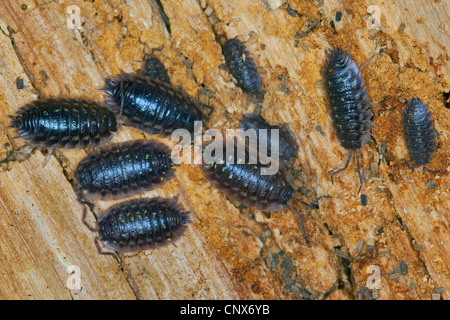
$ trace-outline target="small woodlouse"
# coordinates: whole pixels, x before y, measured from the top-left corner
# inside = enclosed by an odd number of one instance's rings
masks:
[[[236,144],[234,144],[233,156],[218,162],[206,163],[202,164],[202,170],[206,179],[213,185],[230,197],[242,203],[248,207],[264,211],[278,211],[287,206],[293,209],[300,221],[301,225],[306,241],[308,240],[303,222],[297,209],[292,205],[291,199],[310,207],[322,198],[327,196],[320,196],[309,204],[300,200],[295,197],[294,181],[288,172],[282,167],[275,175],[262,175],[260,170],[264,167],[258,160],[256,164],[250,164],[249,148],[245,148],[245,159],[241,158]],[[222,145],[224,156],[226,153],[226,144],[225,140]],[[206,146],[204,151],[215,153],[211,150],[208,150],[209,146]]]
[[[113,112],[108,109],[106,105],[94,101],[83,99],[61,98],[47,98],[34,101],[22,107],[17,111],[16,116],[9,116],[12,120],[11,128],[15,128],[20,137],[30,141],[32,144],[52,148],[86,148],[90,146],[95,147],[110,140],[117,131],[117,127],[116,118]]]
[[[119,117],[123,116],[125,120],[124,125],[135,127],[145,132],[153,134],[168,135],[177,129],[187,129],[190,133],[194,132],[195,121],[202,121],[204,118],[201,107],[205,107],[210,108],[212,113],[213,108],[197,102],[193,100],[185,93],[179,89],[165,82],[153,78],[135,74],[127,74],[123,73],[111,79],[106,79],[106,86],[101,90],[108,94],[108,104],[119,112]]]
[[[425,167],[433,158],[436,150],[436,145],[435,140],[436,134],[430,112],[425,104],[421,100],[414,96],[407,104],[403,113],[403,131],[409,156],[413,160],[416,166],[411,167],[407,159],[404,159],[409,169],[413,169],[423,165],[423,168],[431,173],[437,173],[443,171],[432,171]]]
[[[256,65],[252,57],[243,43],[236,38],[233,38],[225,41],[223,45],[223,54],[230,73],[236,80],[239,87],[246,93],[253,95],[262,95],[261,82],[261,77],[258,72]]]
[[[164,65],[157,57],[152,54],[145,54],[143,59],[143,63],[141,69],[141,74],[152,78],[157,79],[170,84],[170,78],[169,78],[167,70]]]
[[[174,200],[156,197],[158,198],[152,198],[136,199],[122,202],[110,208],[104,213],[99,216],[96,230],[86,223],[84,215],[83,221],[90,230],[94,231],[98,231],[98,235],[95,239],[95,243],[100,254],[114,254],[110,252],[103,252],[98,240],[101,240],[106,247],[119,252],[135,252],[163,246],[174,242],[180,238],[184,233],[187,227],[186,223],[191,223],[189,216],[189,212],[185,212],[183,207]]]
[[[325,85],[333,123],[337,136],[341,144],[344,148],[349,150],[348,158],[344,168],[338,170],[332,173],[331,178],[332,182],[334,175],[346,169],[351,159],[353,150],[356,149],[356,153],[357,169],[360,182],[359,193],[363,185],[359,162],[359,154],[362,147],[370,141],[373,122],[371,120],[373,114],[369,106],[373,104],[368,97],[364,79],[357,65],[348,53],[337,48],[336,50],[331,50],[327,57],[324,69],[325,71]]]
[[[115,199],[142,192],[153,189],[160,186],[174,175],[173,163],[171,157],[171,151],[166,145],[149,140],[134,140],[126,142],[114,144],[103,150],[97,150],[93,152],[80,162],[74,173],[74,177],[77,181],[77,185],[87,196],[98,197],[104,199]]]
[[[260,140],[259,129],[267,129],[267,150],[270,151],[271,149],[271,145],[276,141],[272,141],[271,136],[271,132],[270,130],[274,129],[279,130],[278,148],[279,152],[279,157],[282,162],[286,164],[293,164],[298,153],[298,145],[288,130],[276,125],[270,125],[262,116],[255,114],[247,114],[241,118],[239,128],[245,131],[253,128],[256,132],[257,139]]]

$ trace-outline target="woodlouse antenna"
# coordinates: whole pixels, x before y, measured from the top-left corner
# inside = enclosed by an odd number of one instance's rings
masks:
[[[288,206],[293,209],[297,216],[300,221],[301,226],[304,236],[306,244],[309,245],[309,241],[307,235],[304,225],[303,221],[299,213],[295,207],[295,206],[289,203]],[[300,203],[304,203],[304,204],[306,203],[302,202]]]
[[[412,170],[422,166],[424,170],[432,174],[443,173],[441,174],[448,175],[448,173],[444,171],[440,170],[434,170],[436,171],[431,170],[424,165],[420,164],[413,166],[412,167],[407,159],[403,159],[407,167]]]
[[[85,205],[84,207],[82,221],[85,226],[92,232],[95,232],[96,230],[96,228],[92,227],[86,220],[87,214],[87,210]]]
[[[96,228],[92,227],[86,220],[87,214],[87,210],[86,205],[90,207],[91,212],[94,208],[94,203],[86,201],[87,200],[82,199],[82,198],[76,186],[74,185],[73,184],[73,188],[77,196],[78,202],[83,205],[83,210],[82,221],[83,223],[90,231],[95,232],[96,230]]]
[[[376,55],[377,54],[374,54],[369,58],[361,65],[360,70],[360,71],[364,69],[367,65]]]
[[[320,196],[310,203],[305,202],[299,199],[294,196],[293,195],[291,199],[308,207],[309,208],[310,208],[321,199],[324,198],[331,198],[331,196]],[[296,209],[292,204],[288,203],[289,206],[293,209],[297,216],[300,221],[301,225],[304,235],[306,242],[309,246],[309,240],[308,240],[304,225],[303,221],[299,213]]]
[[[444,171],[440,170],[434,170],[436,171],[431,170],[424,166],[423,165],[423,169],[427,171],[432,174],[443,173],[441,174],[448,175],[448,173]]]
[[[207,122],[214,111],[216,109],[212,106],[208,105],[201,102],[200,101],[200,90],[201,89],[197,88],[197,103],[203,107],[206,108],[210,110],[208,114],[206,116],[204,120],[206,122]]]

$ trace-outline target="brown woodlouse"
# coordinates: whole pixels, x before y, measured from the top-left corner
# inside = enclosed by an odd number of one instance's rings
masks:
[[[116,118],[113,112],[108,109],[106,105],[93,101],[84,99],[64,98],[47,98],[45,99],[37,100],[25,105],[18,110],[15,116],[9,116],[12,120],[11,128],[15,128],[20,137],[30,141],[32,144],[52,148],[85,148],[97,146],[108,141],[113,137],[113,133],[117,131],[117,127]]]
[[[106,79],[106,86],[101,90],[108,94],[107,102],[111,107],[119,112],[119,116],[125,119],[123,125],[135,127],[145,132],[153,134],[168,135],[177,129],[186,129],[193,134],[196,121],[206,121],[213,110],[213,107],[202,104],[191,99],[186,93],[175,87],[162,81],[141,75],[123,73],[111,79]],[[210,108],[210,113],[205,117],[202,111],[202,107]]]
[[[262,116],[255,114],[247,114],[241,118],[239,128],[245,131],[251,129],[255,130],[258,141],[260,141],[260,129],[267,130],[267,150],[270,151],[273,143],[277,143],[279,152],[279,159],[285,164],[293,164],[297,156],[298,150],[298,145],[288,130],[276,125],[270,125]],[[275,130],[273,129],[278,130],[278,141],[272,141],[271,136],[271,130]]]
[[[327,57],[324,69],[325,85],[329,105],[334,128],[342,146],[349,151],[348,158],[344,168],[338,170],[332,173],[331,178],[333,182],[333,176],[347,168],[351,158],[353,150],[356,149],[356,153],[357,169],[360,182],[359,193],[362,187],[363,182],[359,162],[359,156],[361,148],[370,141],[373,122],[371,120],[373,114],[369,106],[373,104],[368,97],[364,79],[360,70],[354,60],[350,57],[349,52],[342,51],[338,48],[335,50],[331,50]]]
[[[296,198],[295,195],[294,182],[288,171],[281,167],[274,175],[265,175],[261,174],[262,170],[265,166],[261,164],[258,157],[253,165],[250,159],[250,154],[248,146],[241,155],[235,142],[234,146],[233,155],[228,155],[226,150],[227,146],[227,142],[223,140],[222,147],[222,155],[227,154],[227,158],[220,161],[212,161],[212,163],[203,163],[202,168],[205,177],[210,183],[230,197],[242,203],[248,207],[264,211],[278,211],[288,206],[293,209],[300,221],[305,238],[308,243],[308,240],[301,216],[291,202],[293,200],[310,207],[321,199],[328,196],[320,196],[309,204]],[[208,145],[204,150],[204,154],[206,153],[215,155],[215,150],[207,150],[212,145]]]
[[[226,36],[219,36],[219,42],[223,43],[223,54],[230,73],[236,80],[239,87],[246,93],[253,95],[262,95],[263,93],[261,86],[261,77],[258,72],[254,60],[243,43],[236,38],[226,40]]]
[[[91,197],[98,197],[104,199],[115,199],[150,190],[159,187],[172,177],[174,173],[173,164],[171,157],[171,151],[166,145],[149,140],[135,140],[126,142],[114,144],[102,149],[96,150],[89,155],[79,163],[77,168],[74,173],[74,177],[77,185],[85,194]]]
[[[431,173],[445,173],[439,170],[435,171],[430,170],[425,166],[433,159],[436,149],[436,145],[435,140],[436,134],[430,112],[425,104],[421,100],[414,96],[407,104],[403,113],[403,131],[409,156],[413,160],[416,165],[411,167],[407,159],[404,159],[409,169],[413,169],[422,166],[427,171]]]
[[[155,56],[153,54],[145,54],[143,60],[142,66],[141,67],[141,71],[140,71],[142,75],[157,79],[167,83],[170,84],[170,78],[168,74],[167,70],[162,62]]]
[[[182,236],[187,228],[186,224],[192,222],[189,218],[189,212],[184,212],[184,208],[174,200],[158,197],[154,198],[135,199],[123,202],[111,207],[99,216],[96,228],[91,227],[86,221],[86,212],[83,216],[83,223],[92,231],[97,231],[98,235],[95,239],[95,243],[100,254],[105,254],[114,255],[114,253],[102,251],[99,241],[102,241],[106,247],[119,252],[135,252],[163,246],[174,242]]]

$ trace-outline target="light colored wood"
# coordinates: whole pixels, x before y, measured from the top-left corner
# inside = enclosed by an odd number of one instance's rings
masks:
[[[171,27],[163,24],[157,2],[142,0],[109,0],[57,2],[7,0],[0,8],[0,105],[2,171],[0,175],[0,262],[2,266],[0,295],[1,299],[292,299],[305,297],[321,299],[353,299],[373,297],[383,299],[431,299],[434,293],[447,300],[449,286],[449,177],[407,170],[402,160],[407,154],[401,131],[401,114],[405,101],[416,95],[429,104],[438,133],[438,152],[429,167],[449,171],[449,114],[442,101],[442,93],[450,90],[448,54],[448,10],[446,1],[402,1],[359,3],[352,1],[289,1],[290,7],[300,13],[295,18],[286,13],[286,4],[274,9],[276,0],[265,6],[261,1],[193,1],[161,1]],[[120,265],[112,257],[99,255],[93,242],[94,236],[81,222],[82,209],[71,186],[73,170],[89,150],[57,150],[44,167],[46,153],[26,148],[10,151],[25,144],[8,128],[9,118],[20,106],[38,97],[65,96],[104,100],[100,90],[105,77],[139,69],[143,53],[162,47],[157,54],[167,67],[173,84],[182,86],[193,97],[202,84],[214,95],[208,102],[216,108],[208,127],[236,128],[241,115],[260,108],[234,85],[229,75],[219,66],[225,62],[215,35],[220,32],[243,39],[259,66],[266,95],[260,111],[271,123],[288,124],[299,144],[296,185],[313,190],[311,196],[301,198],[310,202],[317,195],[329,194],[334,198],[321,200],[319,211],[300,208],[311,244],[306,246],[298,221],[289,209],[267,215],[256,210],[239,209],[239,203],[227,198],[205,181],[199,167],[186,165],[177,168],[175,177],[161,188],[135,197],[156,196],[175,197],[192,215],[194,221],[183,238],[174,245],[131,255],[120,255]],[[368,198],[368,206],[361,206],[354,162],[331,183],[330,173],[343,165],[346,151],[339,145],[329,117],[320,70],[324,63],[327,47],[347,48],[349,42],[351,56],[361,65],[382,47],[363,71],[371,100],[381,106],[373,106],[375,127],[373,133],[377,143],[363,147],[361,163],[368,177],[362,191]],[[174,146],[172,141],[122,127],[114,138],[115,142],[146,137]],[[371,4],[381,8],[381,32],[367,29],[367,7]],[[77,5],[81,12],[82,30],[67,28],[68,5]],[[80,267],[82,290],[67,289],[68,267],[72,265]],[[381,272],[381,288],[376,291],[368,290],[369,266],[378,266]],[[96,201],[98,211],[106,209],[112,202]],[[315,18],[318,24],[303,37],[294,36],[306,31]],[[16,77],[24,79],[25,89],[16,89]],[[379,153],[382,141],[388,146],[385,158]],[[336,11],[342,11],[342,21],[335,22]],[[290,93],[280,91],[280,84],[288,86]],[[12,155],[21,156],[21,161],[12,161]],[[94,216],[90,213],[88,222],[95,224]],[[333,19],[335,30],[329,24]]]

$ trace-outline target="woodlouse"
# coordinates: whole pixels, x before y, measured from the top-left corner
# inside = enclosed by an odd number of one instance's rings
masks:
[[[237,144],[234,144],[233,154],[229,156],[226,150],[227,144],[224,140],[222,144],[223,149],[222,151],[223,155],[227,154],[227,158],[220,161],[202,164],[202,170],[206,179],[218,189],[248,207],[264,211],[278,211],[287,206],[293,209],[300,221],[301,225],[306,241],[308,241],[303,223],[299,213],[296,208],[292,205],[291,199],[310,207],[322,198],[327,196],[320,196],[309,204],[300,200],[295,197],[294,181],[288,172],[282,167],[274,175],[265,175],[261,174],[264,165],[260,164],[259,157],[254,165],[250,161],[249,147],[245,148],[245,153],[241,155],[238,151]],[[211,145],[205,147],[204,153],[211,153],[213,157],[216,150],[208,150]]]
[[[170,78],[168,74],[167,70],[164,65],[157,57],[152,54],[145,54],[143,60],[143,62],[141,68],[141,74],[152,78],[157,79],[170,84]]]
[[[114,199],[150,190],[160,186],[174,175],[173,163],[171,157],[171,151],[166,145],[149,140],[134,140],[126,142],[114,144],[103,150],[97,150],[93,152],[80,162],[74,173],[74,177],[77,182],[77,186],[87,195],[91,197],[98,197],[104,199]]]
[[[288,130],[276,125],[270,125],[262,116],[255,114],[247,114],[241,118],[239,128],[245,131],[250,129],[254,129],[256,131],[257,139],[260,140],[259,130],[263,129],[267,130],[267,150],[270,151],[273,143],[278,143],[279,157],[282,162],[286,164],[293,164],[297,155],[298,151],[298,145]],[[278,141],[272,141],[271,136],[271,130],[278,130]]]
[[[413,169],[422,166],[426,170],[432,173],[443,172],[441,171],[432,171],[425,167],[433,158],[436,150],[436,145],[435,140],[436,134],[430,112],[425,104],[421,100],[414,96],[407,104],[403,113],[403,131],[409,156],[417,166],[410,166],[408,160],[404,159],[409,169]]]
[[[223,54],[230,73],[236,80],[239,87],[246,93],[253,95],[262,95],[261,82],[261,77],[258,72],[256,65],[252,57],[249,53],[245,45],[241,41],[236,38],[226,40],[223,44]],[[223,42],[224,35],[220,40]]]
[[[111,107],[119,112],[119,117],[123,117],[125,121],[124,125],[135,127],[148,133],[154,134],[167,135],[178,129],[187,129],[190,133],[194,132],[194,128],[195,122],[204,120],[204,116],[200,107],[206,107],[211,109],[210,114],[213,110],[213,107],[207,106],[193,100],[185,93],[179,89],[169,84],[159,80],[135,74],[129,74],[123,73],[111,79],[106,79],[106,86],[101,90],[109,94],[108,102]],[[210,116],[208,115],[205,120]]]
[[[9,116],[12,120],[11,128],[15,128],[20,137],[30,141],[35,145],[40,145],[44,147],[57,148],[86,148],[90,146],[95,147],[110,140],[117,131],[117,127],[116,118],[113,112],[108,109],[107,106],[94,101],[83,99],[61,98],[47,98],[34,101],[22,107],[17,111],[16,116]]]
[[[349,150],[348,158],[344,168],[338,170],[332,173],[331,178],[333,182],[333,176],[347,168],[351,158],[353,150],[356,149],[356,153],[357,169],[360,181],[359,194],[363,183],[359,163],[359,156],[361,148],[370,141],[373,122],[371,120],[373,114],[370,108],[371,102],[367,95],[367,91],[363,77],[360,70],[354,60],[350,57],[349,52],[342,51],[338,48],[335,50],[331,50],[327,57],[324,68],[325,86],[327,94],[328,103],[331,110],[331,115],[334,129],[341,144],[344,148]]]
[[[110,208],[100,215],[97,224],[97,228],[93,228],[85,221],[86,215],[83,216],[83,221],[88,228],[92,231],[97,231],[98,235],[95,239],[95,243],[100,254],[114,254],[110,252],[103,252],[98,241],[102,241],[106,247],[119,252],[135,252],[163,246],[174,242],[180,238],[184,233],[187,227],[186,223],[192,223],[189,219],[189,212],[185,212],[183,207],[174,200],[170,199],[157,197],[153,198],[136,199],[122,202]]]

